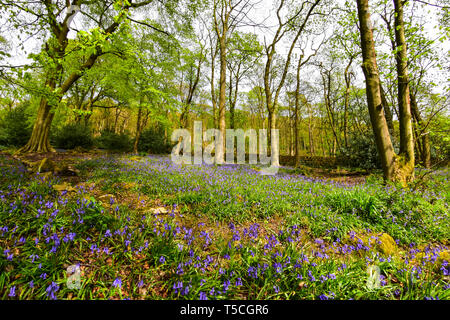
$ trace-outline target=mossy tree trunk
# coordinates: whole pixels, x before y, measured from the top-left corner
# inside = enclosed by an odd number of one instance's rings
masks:
[[[414,153],[411,120],[409,108],[409,101],[405,101],[403,94],[408,93],[407,81],[399,90],[399,99],[401,114],[399,121],[403,123],[400,127],[402,140],[400,155],[395,154],[390,136],[382,101],[380,79],[378,70],[369,9],[368,0],[357,0],[358,16],[360,24],[361,42],[363,61],[363,70],[366,81],[366,91],[369,113],[378,151],[382,164],[384,179],[389,181],[398,182],[404,185],[413,180],[414,176]],[[400,55],[400,59],[406,63],[406,48],[404,40],[404,32],[402,38],[401,31],[396,31],[400,33],[397,39],[397,45],[403,46],[404,52]],[[407,78],[407,70],[403,64],[398,67],[400,82]],[[395,19],[398,26],[402,26],[402,19]],[[403,11],[398,11],[396,15],[401,16]],[[398,6],[395,7],[397,12]],[[402,62],[397,59],[398,63]]]
[[[46,153],[55,151],[51,146],[49,140],[49,135],[50,129],[54,114],[53,115],[52,109],[48,102],[45,98],[41,98],[40,105],[38,111],[37,117],[33,128],[31,136],[27,144],[18,150],[17,153]]]

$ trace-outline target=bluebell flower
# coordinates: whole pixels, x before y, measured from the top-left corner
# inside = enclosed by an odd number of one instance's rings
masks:
[[[224,292],[228,291],[230,285],[230,281],[229,280],[225,280],[227,281],[224,281],[223,285],[224,289]]]
[[[10,288],[10,291],[8,295],[10,297],[15,297],[16,293],[16,291],[15,293],[16,287],[14,286]]]
[[[179,275],[180,275],[184,274],[183,265],[184,264],[180,263],[177,268],[176,274],[177,273]]]
[[[46,290],[47,294],[52,300],[56,300],[56,296],[55,294],[59,289],[59,285],[56,283],[52,281],[52,283],[48,286]]]
[[[117,288],[117,287],[120,288],[121,288],[122,284],[122,282],[121,278],[117,277],[119,278],[117,278],[113,281],[112,285]]]
[[[173,286],[173,288],[176,294],[177,293],[181,291],[179,290],[183,288],[183,282],[179,281],[177,282],[175,282]]]

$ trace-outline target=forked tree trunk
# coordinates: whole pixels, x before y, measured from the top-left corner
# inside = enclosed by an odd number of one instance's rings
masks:
[[[380,79],[376,60],[376,56],[369,10],[368,0],[357,0],[358,14],[360,25],[362,54],[363,56],[363,69],[366,81],[366,92],[369,112],[378,152],[382,164],[384,179],[391,181],[399,182],[403,185],[410,181],[413,176],[414,171],[414,161],[409,161],[404,155],[399,156],[395,154],[389,133],[388,127],[384,113],[380,87]]]

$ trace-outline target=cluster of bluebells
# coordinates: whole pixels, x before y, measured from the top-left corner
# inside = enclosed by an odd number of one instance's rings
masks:
[[[164,213],[152,213],[133,220],[128,216],[122,216],[121,225],[96,222],[109,214],[116,216],[120,214],[117,205],[110,214],[95,201],[83,196],[88,190],[79,187],[75,198],[53,192],[51,185],[59,181],[47,181],[39,176],[34,177],[34,187],[27,188],[24,172],[17,170],[9,174],[0,166],[4,176],[15,175],[18,184],[0,185],[0,213],[20,217],[31,217],[35,227],[31,233],[23,225],[12,220],[0,220],[1,257],[9,265],[24,261],[38,271],[24,282],[29,288],[44,291],[47,298],[56,300],[63,279],[54,280],[59,271],[48,268],[48,259],[67,253],[77,244],[82,243],[84,252],[97,266],[103,266],[108,259],[126,256],[135,263],[152,262],[151,267],[170,275],[168,288],[172,297],[203,300],[239,297],[243,294],[251,294],[253,287],[266,288],[269,294],[276,296],[296,289],[298,294],[323,300],[341,298],[329,289],[349,273],[349,268],[356,268],[351,258],[358,257],[364,266],[383,263],[393,264],[392,257],[381,255],[376,250],[381,241],[369,230],[365,230],[371,235],[367,241],[358,238],[356,232],[351,231],[338,237],[339,227],[327,226],[319,237],[314,235],[307,248],[300,248],[307,238],[311,239],[309,231],[300,224],[285,223],[276,230],[268,230],[262,222],[242,224],[228,219],[216,232],[213,224],[193,223],[182,214],[176,204],[172,204]],[[330,190],[351,190],[352,186],[299,176],[283,175],[271,177],[263,176],[249,167],[229,166],[194,166],[183,167],[174,165],[163,158],[149,157],[144,161],[136,162],[114,159],[99,159],[97,174],[106,174],[112,178],[117,174],[132,179],[152,192],[176,195],[209,193],[212,199],[217,199],[217,206],[208,206],[218,214],[230,206],[246,210],[277,210],[277,205],[299,204],[299,192],[306,199],[299,211],[320,222],[328,215],[335,226],[340,224],[341,217],[316,203]],[[441,258],[448,249],[445,245],[418,247],[412,243],[403,259],[403,264],[395,276],[409,283],[412,276],[424,285],[437,282],[448,290],[448,282],[443,284],[449,272],[448,261]],[[113,292],[128,286],[128,279],[113,276],[108,284]],[[12,283],[5,291],[10,298],[17,297],[23,288]],[[393,285],[388,274],[380,274],[380,286]],[[264,184],[268,186],[258,193],[257,200],[248,196],[252,190]],[[440,273],[429,281],[425,275],[436,266]],[[403,221],[411,219],[413,212],[405,212]],[[360,216],[363,212],[363,208],[354,208],[353,213]],[[390,294],[398,299],[402,293],[397,289]],[[145,287],[145,282],[139,276],[138,288]],[[393,212],[386,212],[385,219],[392,220]],[[236,186],[240,186],[240,197],[236,197]],[[109,205],[115,204],[114,198],[110,198]],[[365,270],[363,266],[358,266],[359,271]],[[334,262],[338,256],[340,263]]]

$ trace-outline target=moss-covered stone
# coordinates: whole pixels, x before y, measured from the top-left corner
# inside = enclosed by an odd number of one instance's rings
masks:
[[[384,233],[378,238],[379,242],[377,246],[381,252],[387,255],[392,255],[398,250],[397,245],[395,241],[389,234],[385,233]]]
[[[76,192],[76,189],[69,185],[70,184],[64,183],[62,184],[57,184],[52,186],[54,190],[57,190],[59,192],[67,191],[68,192]]]
[[[370,248],[379,252],[387,256],[395,254],[398,250],[397,244],[393,238],[389,234],[385,233],[380,234],[372,233],[359,233],[352,236],[347,236],[343,239],[343,243],[344,243],[356,246],[359,243]]]
[[[437,262],[440,266],[444,261],[450,262],[450,250],[445,250],[440,252],[439,251]]]

